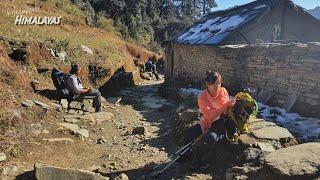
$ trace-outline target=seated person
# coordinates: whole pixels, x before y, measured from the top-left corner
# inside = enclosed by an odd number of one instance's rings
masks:
[[[148,59],[148,60],[145,64],[146,71],[148,72],[152,72],[155,76],[158,81],[160,78],[158,74],[157,75],[156,67],[155,63],[154,65],[151,59]]]
[[[81,72],[81,68],[79,65],[75,64],[73,65],[71,65],[70,76],[67,81],[69,88],[72,92],[74,95],[73,99],[82,98],[93,98],[93,107],[95,108],[96,112],[100,112],[102,110],[101,105],[101,98],[102,100],[101,94],[99,91],[99,90],[89,87],[91,88],[84,88],[80,78],[79,79]]]
[[[185,134],[185,139],[186,143],[189,142],[203,134],[209,131],[204,137],[205,142],[209,144],[215,144],[219,140],[225,138],[227,125],[224,118],[220,118],[222,114],[226,113],[228,108],[234,106],[236,100],[229,100],[229,96],[227,90],[221,86],[222,80],[221,76],[218,72],[207,71],[205,81],[206,89],[202,91],[198,98],[198,105],[203,115],[203,117],[198,124],[188,129]]]

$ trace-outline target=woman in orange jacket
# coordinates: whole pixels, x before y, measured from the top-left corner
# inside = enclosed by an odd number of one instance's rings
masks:
[[[223,87],[221,87],[222,80],[221,75],[217,72],[207,71],[205,81],[206,89],[202,91],[198,98],[198,105],[203,116],[203,117],[198,124],[194,126],[187,130],[186,135],[186,140],[191,141],[201,135],[209,131],[205,137],[205,141],[211,141],[209,143],[215,143],[219,140],[223,139],[225,137],[226,127],[224,120],[220,120],[220,116],[227,111],[228,108],[234,106],[236,100],[230,100],[227,90]]]

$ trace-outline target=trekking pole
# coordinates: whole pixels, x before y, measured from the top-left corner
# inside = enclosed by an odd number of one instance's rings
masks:
[[[194,141],[190,142],[181,148],[169,157],[163,162],[166,162],[172,158],[185,149],[192,144],[192,143]],[[163,164],[159,164],[152,169],[153,170],[154,170],[158,168],[158,167],[162,165]]]
[[[203,138],[205,134],[203,134],[201,135],[192,141],[187,144],[177,151],[172,155],[164,161],[164,163],[168,162],[170,159],[171,161],[165,167],[157,171],[156,171],[155,170],[162,165],[164,164],[159,164],[151,170],[156,172],[153,173],[152,172],[152,176],[160,175],[163,172],[167,169],[183,155],[195,144],[201,139]]]

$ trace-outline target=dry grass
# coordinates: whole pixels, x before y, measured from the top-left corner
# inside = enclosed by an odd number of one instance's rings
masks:
[[[24,41],[36,40],[37,41],[43,41],[47,39],[68,40],[70,44],[70,48],[77,48],[81,43],[96,51],[100,52],[102,56],[106,57],[106,60],[114,64],[121,62],[125,59],[133,57],[127,50],[125,47],[129,44],[121,39],[114,30],[93,28],[85,24],[85,16],[72,4],[65,0],[63,1],[61,9],[55,7],[55,0],[40,1],[28,0],[5,0],[0,2],[0,6],[2,7],[2,11],[0,11],[0,22],[1,24],[0,31],[3,36]],[[14,25],[15,16],[8,15],[8,12],[13,12],[18,9],[30,9],[33,4],[39,7],[37,11],[27,14],[26,16],[62,16],[62,24],[57,26],[21,26]],[[142,53],[147,53],[152,54],[152,53],[140,47],[130,44],[134,48]],[[112,21],[103,20],[104,26],[107,27],[112,27]]]
[[[28,99],[37,99],[49,103],[49,100],[39,95],[33,93],[29,83],[33,79],[38,80],[40,89],[53,88],[49,72],[40,74],[37,72],[37,68],[48,68],[57,67],[63,71],[68,72],[70,66],[70,62],[76,62],[84,66],[91,64],[96,64],[110,70],[111,75],[119,68],[123,66],[131,72],[132,60],[138,56],[143,61],[155,54],[143,48],[123,40],[114,29],[111,21],[107,19],[99,19],[103,29],[95,28],[86,25],[85,14],[67,0],[0,0],[0,9],[0,36],[10,40],[15,40],[19,42],[27,42],[30,48],[30,52],[28,55],[28,63],[23,65],[17,63],[10,60],[7,54],[11,46],[6,41],[0,49],[0,104],[5,104],[0,110],[0,128],[15,125],[17,121],[13,115],[14,109],[20,109],[24,119],[23,124],[34,119],[39,119],[37,111],[27,112],[27,110],[21,108],[21,101]],[[26,10],[30,13],[20,15],[29,16],[62,16],[62,24],[57,26],[30,26],[14,25],[15,17],[14,13],[22,10]],[[69,44],[66,50],[69,57],[68,62],[62,62],[52,57],[48,50],[47,42],[52,39],[59,41],[67,41]],[[94,55],[90,55],[78,50],[81,44],[86,45],[96,53]],[[87,68],[83,68],[83,77],[84,81],[88,86],[88,72]],[[108,77],[101,80],[100,84],[102,84],[110,78]],[[37,7],[36,11],[33,7]]]

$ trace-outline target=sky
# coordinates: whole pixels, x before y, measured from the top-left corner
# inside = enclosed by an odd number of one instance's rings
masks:
[[[255,1],[253,0],[216,0],[216,2],[218,5],[218,7],[214,8],[213,7],[213,11],[226,9],[230,7],[232,7],[238,5],[242,5],[251,2]],[[294,3],[305,8],[306,9],[312,9],[316,7],[316,6],[320,6],[320,0],[293,0]]]

